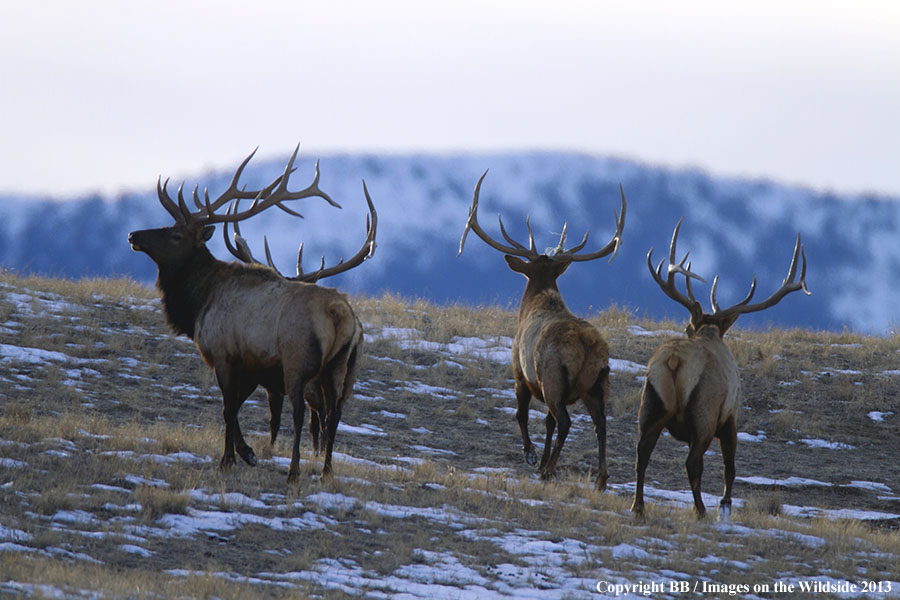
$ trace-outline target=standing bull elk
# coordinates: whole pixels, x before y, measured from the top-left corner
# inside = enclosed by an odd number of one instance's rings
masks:
[[[376,247],[377,213],[363,180],[363,189],[369,211],[366,222],[366,236],[362,245],[355,255],[345,262],[342,257],[337,264],[326,268],[323,255],[318,270],[305,274],[302,265],[303,242],[299,247],[296,265],[296,276],[285,277],[277,268],[273,262],[267,241],[264,236],[264,248],[267,264],[273,271],[286,280],[317,284],[319,280],[339,274],[354,268],[373,256]],[[320,418],[324,404],[323,390],[317,378],[307,384],[304,396],[310,409],[309,424],[313,449],[317,455],[324,450],[324,420]],[[253,256],[248,244],[240,231],[239,223],[234,221],[234,245],[228,235],[228,222],[223,223],[223,236],[226,247],[231,254],[243,262],[254,265],[264,265]],[[267,389],[267,398],[270,410],[270,444],[274,446],[280,426],[284,395],[275,390]],[[229,212],[239,210],[239,199],[235,199],[233,205],[229,207]]]
[[[326,445],[323,474],[331,473],[332,448],[343,404],[353,388],[362,336],[362,327],[343,293],[306,283],[288,281],[270,269],[218,261],[206,247],[217,223],[238,223],[274,206],[298,217],[284,202],[317,196],[337,206],[318,186],[318,164],[313,182],[303,190],[292,192],[287,189],[299,146],[293,152],[282,175],[260,190],[247,190],[237,184],[254,151],[239,165],[228,188],[212,202],[207,192],[202,202],[195,187],[193,195],[194,210],[189,209],[179,187],[177,203],[169,197],[165,183],[158,182],[158,199],[176,222],[169,227],[131,232],[128,239],[133,249],[147,253],[158,266],[157,286],[161,291],[165,314],[172,329],[193,339],[206,363],[214,370],[223,398],[225,441],[220,467],[229,467],[235,463],[235,448],[244,461],[254,466],[256,456],[243,438],[236,416],[244,400],[261,384],[270,394],[286,394],[291,398],[294,432],[288,481],[299,478],[299,444],[305,409],[303,394],[308,382],[318,380],[324,397]],[[218,212],[224,205],[239,199],[253,200],[249,209]]]
[[[736,420],[740,409],[740,377],[735,359],[723,340],[724,334],[742,314],[760,311],[775,305],[789,293],[800,290],[809,295],[806,285],[806,256],[798,234],[789,271],[780,288],[766,300],[750,305],[756,286],[755,276],[746,298],[729,308],[721,309],[716,300],[717,276],[714,280],[710,297],[713,313],[705,313],[693,294],[690,278],[703,279],[691,271],[686,257],[676,264],[676,244],[681,221],[673,229],[666,278],[662,274],[663,260],[654,271],[652,263],[652,247],[647,256],[647,265],[654,279],[666,295],[689,310],[691,318],[686,329],[687,337],[668,340],[659,347],[649,360],[639,408],[639,437],[636,462],[636,485],[632,511],[638,518],[644,514],[643,488],[645,472],[650,456],[663,429],[667,429],[676,440],[689,443],[689,452],[685,465],[698,517],[706,514],[701,495],[701,478],[704,454],[714,437],[719,439],[724,463],[724,494],[720,504],[720,518],[727,519],[730,513],[732,488],[735,475],[735,456],[737,440]],[[687,297],[675,287],[676,274],[684,275]],[[802,257],[801,277],[796,281],[798,261]]]
[[[478,225],[477,216],[480,189],[487,170],[477,182],[468,219],[460,244],[461,255],[468,232],[473,231],[491,247],[504,253],[510,268],[526,277],[528,281],[519,307],[517,329],[512,348],[512,358],[517,409],[516,418],[520,427],[526,461],[533,466],[538,461],[528,433],[529,404],[532,396],[544,402],[548,410],[545,420],[546,438],[539,469],[542,479],[550,479],[554,474],[558,458],[571,425],[567,407],[581,398],[591,416],[599,448],[599,473],[596,484],[597,490],[605,489],[607,478],[605,405],[609,395],[609,347],[595,326],[572,314],[567,308],[555,282],[572,262],[593,260],[612,254],[611,261],[618,249],[625,221],[626,201],[621,187],[621,218],[616,214],[616,231],[611,240],[600,250],[587,254],[577,254],[587,243],[587,232],[579,245],[565,250],[566,226],[556,247],[540,255],[536,250],[529,219],[527,223],[530,244],[528,248],[509,237],[500,219],[500,230],[508,245],[495,241]],[[558,434],[551,452],[551,444],[554,432]]]

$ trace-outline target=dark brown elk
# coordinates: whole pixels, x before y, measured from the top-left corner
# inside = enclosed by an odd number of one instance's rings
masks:
[[[315,378],[321,383],[325,401],[319,411],[325,415],[326,443],[323,474],[330,474],[333,442],[345,400],[353,390],[362,338],[362,327],[343,293],[308,283],[288,281],[269,269],[216,260],[206,246],[216,223],[237,223],[273,207],[298,216],[284,202],[317,196],[337,205],[318,188],[318,164],[314,181],[308,187],[293,193],[287,189],[299,145],[281,176],[260,190],[247,190],[237,184],[253,153],[239,165],[228,188],[212,202],[206,192],[202,201],[195,187],[192,211],[184,200],[183,190],[179,187],[177,203],[170,198],[163,182],[157,183],[159,200],[175,221],[172,226],[131,232],[128,239],[133,249],[147,253],[158,266],[157,286],[161,290],[164,311],[172,329],[193,339],[203,358],[214,371],[223,396],[224,450],[219,467],[229,467],[235,463],[235,450],[250,465],[256,464],[255,454],[242,437],[237,419],[238,409],[259,384],[272,393],[287,394],[291,400],[294,431],[288,481],[299,478],[299,444],[305,410],[304,387]],[[243,211],[216,212],[235,199],[252,199],[251,207]]]
[[[318,270],[305,274],[302,265],[303,242],[301,242],[298,251],[295,276],[287,277],[280,272],[273,262],[267,240],[264,236],[264,250],[268,267],[286,280],[316,283],[321,280],[347,271],[361,264],[373,256],[376,247],[377,213],[364,181],[363,189],[369,210],[366,221],[366,237],[360,249],[346,262],[342,257],[337,264],[326,268],[323,255]],[[319,380],[315,379],[307,384],[304,395],[310,408],[309,425],[313,449],[317,455],[324,450],[324,420],[320,418],[318,407],[323,406],[323,393]],[[234,222],[234,244],[229,236],[228,221],[223,226],[223,236],[226,247],[233,256],[248,264],[263,265],[253,255],[249,245],[241,234],[239,223]],[[267,388],[267,398],[270,410],[270,445],[274,445],[280,426],[284,395]],[[229,212],[239,210],[239,198],[229,208]]]
[[[736,361],[722,337],[740,315],[763,310],[776,304],[789,293],[800,290],[809,295],[806,283],[806,256],[798,234],[789,271],[780,288],[766,300],[750,304],[756,288],[755,276],[746,298],[729,308],[720,308],[716,299],[717,276],[713,283],[710,296],[713,313],[705,313],[693,294],[690,278],[703,279],[691,271],[686,257],[676,265],[676,246],[681,220],[673,231],[665,280],[663,274],[663,260],[655,270],[652,264],[652,247],[647,256],[647,265],[654,279],[666,295],[689,310],[690,320],[686,328],[687,338],[675,338],[662,343],[649,360],[639,408],[639,437],[636,461],[636,485],[632,511],[639,519],[644,513],[643,489],[645,473],[650,456],[661,433],[666,428],[675,439],[689,444],[689,452],[685,465],[698,517],[706,514],[701,495],[701,480],[704,454],[714,437],[719,439],[724,465],[724,493],[719,510],[720,518],[727,520],[731,508],[737,438],[737,420],[741,406],[740,377]],[[676,288],[676,277],[680,273],[685,279],[686,296]],[[802,256],[802,267],[797,281],[798,261]]]
[[[625,221],[626,201],[621,187],[621,218],[616,214],[616,231],[610,241],[598,251],[577,255],[587,244],[587,232],[581,243],[565,250],[566,230],[564,225],[558,246],[542,254],[537,252],[529,219],[527,223],[530,244],[527,248],[510,237],[500,221],[500,230],[507,244],[495,241],[478,225],[477,216],[480,189],[487,170],[476,184],[473,202],[460,244],[461,255],[468,231],[473,231],[491,247],[504,253],[508,266],[528,279],[519,309],[517,328],[512,348],[512,362],[517,409],[516,418],[520,427],[526,461],[533,466],[538,461],[528,433],[529,404],[533,396],[547,405],[545,445],[539,467],[542,480],[554,476],[559,455],[572,423],[566,407],[581,399],[590,414],[599,446],[599,472],[596,484],[597,490],[605,489],[607,479],[605,406],[609,396],[609,348],[599,331],[587,321],[577,317],[568,310],[558,289],[556,281],[572,262],[593,260],[612,254],[610,262],[618,250]],[[557,436],[551,448],[554,431]]]

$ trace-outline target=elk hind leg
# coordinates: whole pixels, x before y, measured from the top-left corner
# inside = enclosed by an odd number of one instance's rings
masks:
[[[719,506],[719,516],[721,520],[727,521],[730,515],[732,502],[732,488],[736,473],[735,466],[735,459],[737,440],[736,424],[733,415],[719,429],[716,434],[719,440],[723,458],[724,468],[724,494]]]
[[[530,439],[528,428],[530,401],[532,396],[531,392],[525,382],[521,378],[517,377],[515,383],[515,392],[517,404],[516,419],[520,428],[523,445],[523,450],[527,464],[534,465],[537,463],[537,457],[534,450],[534,446]]]
[[[667,422],[667,415],[663,402],[654,386],[647,380],[644,385],[639,412],[639,440],[637,444],[635,470],[636,477],[635,494],[631,510],[634,515],[639,518],[644,515],[644,504],[643,493],[645,473],[652,452]]]
[[[300,442],[306,406],[304,398],[304,382],[301,380],[290,385],[286,386],[292,407],[292,415],[293,435],[291,449],[291,458],[287,480],[290,483],[298,481],[300,470],[299,466]]]
[[[605,408],[609,393],[609,368],[604,366],[593,385],[584,396],[583,401],[590,415],[598,442],[599,463],[598,468],[598,477],[596,483],[596,488],[599,492],[605,490],[608,477],[606,454],[606,421]]]
[[[553,434],[556,430],[557,426],[557,422],[556,418],[548,406],[548,411],[545,418],[546,436],[545,434],[544,448],[539,466],[539,471],[543,479],[550,478],[546,473],[546,469],[551,455]]]
[[[541,477],[546,480],[554,475],[557,463],[562,447],[570,429],[571,421],[566,406],[570,393],[568,369],[562,364],[557,372],[558,379],[548,378],[542,383],[542,393],[548,409],[546,421],[547,426],[545,448],[541,463]],[[551,449],[551,442],[554,429],[556,430],[556,440]]]
[[[274,445],[280,428],[284,399],[284,395],[266,387],[267,397],[267,401],[269,406],[270,416],[270,445]]]
[[[342,414],[343,405],[352,391],[358,368],[359,338],[350,342],[332,359],[321,378],[322,384],[321,388],[324,395],[325,405],[325,452],[322,475],[326,476],[332,474],[332,460],[333,448],[337,430]]]

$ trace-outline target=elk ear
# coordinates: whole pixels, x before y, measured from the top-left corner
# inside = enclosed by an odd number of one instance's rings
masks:
[[[215,226],[205,226],[202,231],[202,238],[204,242],[208,242],[211,238],[215,231]]]
[[[724,336],[725,332],[734,324],[740,315],[739,313],[725,319],[724,319],[719,323],[720,335]]]
[[[514,271],[522,274],[528,276],[528,265],[529,263],[517,257],[510,255],[505,255],[504,257],[510,269]]]
[[[700,330],[699,329],[703,323],[703,311],[702,307],[699,302],[695,302],[691,305],[690,312],[690,323],[694,331]]]

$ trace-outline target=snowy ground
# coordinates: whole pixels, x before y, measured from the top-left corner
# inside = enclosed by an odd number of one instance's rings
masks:
[[[633,416],[609,414],[611,485],[605,496],[590,491],[596,448],[588,417],[578,410],[561,461],[574,469],[572,475],[545,488],[522,459],[511,392],[503,370],[511,358],[509,335],[429,339],[425,328],[379,325],[366,313],[369,356],[340,429],[334,482],[319,481],[317,459],[308,455],[307,476],[298,489],[285,485],[287,430],[273,453],[253,469],[240,463],[229,475],[218,473],[217,389],[204,380],[190,345],[166,334],[155,301],[133,299],[124,304],[99,298],[87,303],[3,283],[0,331],[0,398],[4,407],[31,407],[34,423],[65,410],[81,412],[85,424],[43,439],[33,439],[16,428],[8,414],[0,434],[0,561],[12,557],[123,570],[149,564],[167,581],[213,578],[273,595],[340,594],[378,598],[499,598],[682,597],[686,591],[706,596],[772,597],[790,586],[809,586],[844,597],[900,597],[897,532],[885,524],[900,522],[900,492],[894,476],[862,478],[859,470],[831,470],[820,476],[808,466],[868,451],[869,439],[848,441],[800,432],[788,437],[764,425],[804,406],[766,410],[749,405],[752,427],[740,432],[736,507],[730,522],[696,522],[689,510],[692,502],[680,464],[687,450],[671,441],[651,463],[651,484],[645,491],[651,516],[647,524],[633,524],[627,507],[634,485],[631,468]],[[212,431],[206,450],[167,447],[151,435],[123,443],[115,426],[149,416],[157,426]],[[90,588],[0,574],[0,594],[45,597],[94,597]],[[801,382],[773,381],[774,388],[811,386],[824,379],[898,378],[896,370],[842,364],[799,375]],[[643,379],[640,352],[612,359],[613,394],[636,394]],[[148,488],[186,493],[182,509],[148,518],[137,493]],[[256,449],[263,445],[267,415],[264,397],[253,396],[240,415]],[[780,516],[742,519],[748,499],[780,493]],[[713,448],[707,456],[704,502],[715,508],[722,471]],[[75,481],[58,499],[30,483],[43,472]],[[862,410],[871,427],[896,426],[899,411]],[[791,475],[774,476],[778,456],[812,456]],[[671,334],[630,326],[620,334],[654,345]],[[828,527],[827,523],[866,522],[883,532],[875,543],[853,528]],[[492,381],[457,383],[475,368],[501,373]],[[543,406],[533,403],[532,435],[543,437]],[[150,414],[131,406],[149,397],[160,403]],[[190,369],[168,372],[169,364],[190,359]],[[886,458],[877,472],[896,472],[893,460]],[[59,406],[45,406],[52,390]],[[852,553],[852,569],[838,554]]]

